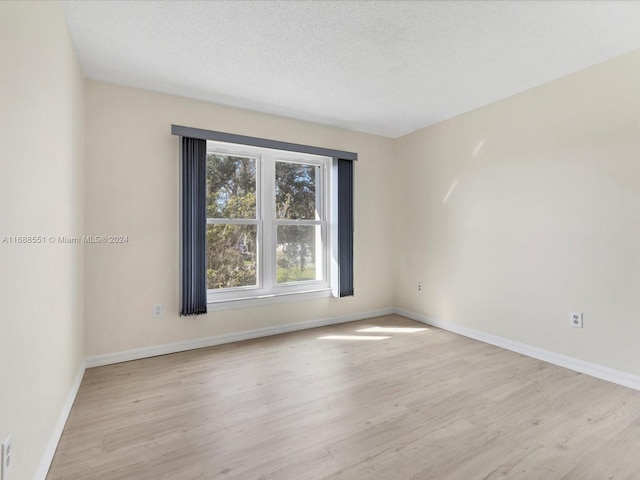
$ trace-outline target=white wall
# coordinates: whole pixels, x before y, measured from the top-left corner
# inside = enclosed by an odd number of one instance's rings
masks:
[[[86,81],[86,134],[85,219],[86,233],[92,235],[127,235],[130,243],[123,245],[87,245],[86,250],[86,351],[89,356],[298,322],[367,312],[389,307],[393,305],[390,250],[391,234],[392,197],[388,180],[393,168],[392,143],[390,139],[161,94],[92,81]],[[355,168],[355,298],[331,298],[214,312],[198,317],[179,317],[179,138],[170,134],[171,124],[175,124],[278,140],[358,152],[359,158]],[[164,304],[165,316],[152,319],[152,305]]]
[[[74,235],[82,230],[83,77],[72,47],[60,5],[56,2],[0,2],[0,290],[1,294],[0,345],[0,440],[4,440],[10,431],[13,435],[13,452],[12,479],[33,479],[83,360],[82,289],[82,252],[81,247],[55,244],[23,245],[1,243],[4,236],[31,235]]]
[[[398,139],[395,146],[402,169],[398,190],[396,233],[396,304],[411,311],[630,373],[640,375],[640,186],[640,52],[634,52]],[[575,329],[568,326],[569,311],[584,311],[584,330]],[[415,282],[425,281],[425,293],[415,293]]]

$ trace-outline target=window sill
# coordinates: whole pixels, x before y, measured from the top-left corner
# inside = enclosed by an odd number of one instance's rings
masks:
[[[333,296],[331,289],[327,289],[267,295],[234,299],[216,300],[208,300],[207,307],[207,311],[211,312],[238,308],[242,308],[282,303],[307,300],[321,298],[327,298]]]

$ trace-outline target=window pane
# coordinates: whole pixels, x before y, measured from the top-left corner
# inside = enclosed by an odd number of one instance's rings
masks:
[[[311,220],[320,219],[317,209],[316,188],[316,182],[319,177],[320,166],[285,162],[276,162],[275,175],[276,219],[306,219]]]
[[[276,256],[277,262],[277,283],[322,280],[324,275],[323,268],[321,227],[313,225],[298,226],[294,225],[277,225],[277,234]]]
[[[257,285],[257,225],[250,225],[215,224],[207,226],[207,289],[216,289]]]
[[[207,218],[256,218],[256,159],[238,156],[208,153],[207,158]]]

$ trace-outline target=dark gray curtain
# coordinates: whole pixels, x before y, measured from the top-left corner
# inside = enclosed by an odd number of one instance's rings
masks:
[[[206,140],[185,137],[181,137],[181,309],[181,316],[207,314],[206,255]]]
[[[338,252],[339,274],[339,297],[350,296],[354,295],[353,239],[353,161],[338,159]]]

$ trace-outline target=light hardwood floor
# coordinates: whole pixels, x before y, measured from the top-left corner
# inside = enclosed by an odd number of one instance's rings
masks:
[[[440,479],[463,480],[516,479],[640,479],[640,392],[625,388],[431,327],[417,332],[372,333],[359,331],[369,327],[426,328],[422,324],[397,316],[390,316],[90,369],[86,372],[47,479],[85,480],[308,479]],[[387,336],[384,340],[320,339],[328,335]]]

